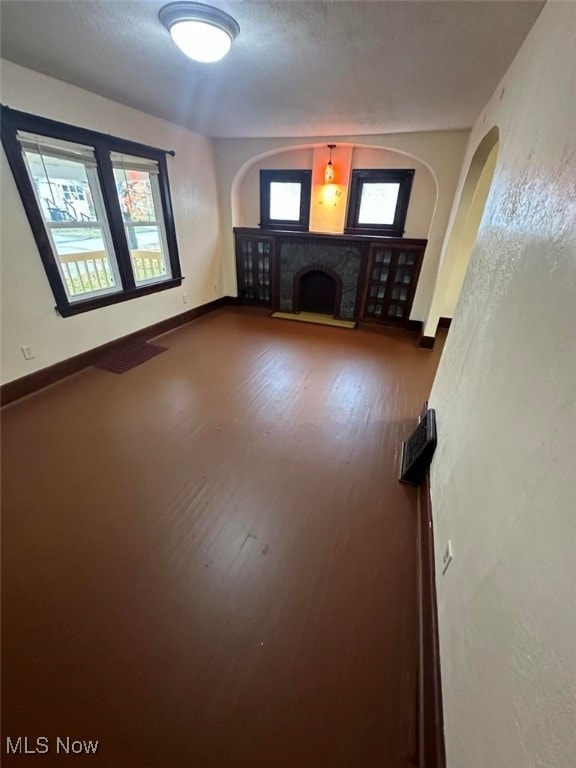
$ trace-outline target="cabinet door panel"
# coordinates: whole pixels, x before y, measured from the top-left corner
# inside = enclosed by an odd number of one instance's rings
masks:
[[[412,304],[423,251],[405,250],[378,244],[371,247],[369,254],[369,261],[367,278],[368,282],[363,317],[389,324],[403,324],[408,320]]]
[[[236,243],[237,272],[238,280],[238,294],[240,299],[251,304],[270,304],[272,299],[273,247],[273,241],[269,238],[245,237],[238,237]]]
[[[390,320],[398,321],[399,320],[404,321],[408,320],[415,286],[414,284],[417,276],[417,265],[418,263],[417,254],[412,251],[399,251],[397,254],[396,269],[393,277],[390,298],[391,302],[388,309],[388,316]]]
[[[364,312],[364,317],[375,319],[381,319],[383,309],[385,305],[391,266],[393,262],[393,255],[391,250],[383,247],[373,247],[370,252],[369,259],[368,290],[367,300]]]

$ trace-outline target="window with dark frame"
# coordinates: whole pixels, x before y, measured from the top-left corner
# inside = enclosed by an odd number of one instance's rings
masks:
[[[310,214],[311,182],[312,174],[311,170],[260,170],[260,227],[264,229],[272,229],[294,231],[308,231]]]
[[[167,174],[166,151],[2,107],[2,142],[60,314],[68,316],[178,286],[182,282]]]
[[[385,235],[393,237],[402,237],[405,230],[405,224],[414,174],[414,169],[359,169],[352,171],[349,200],[345,233],[352,234]]]

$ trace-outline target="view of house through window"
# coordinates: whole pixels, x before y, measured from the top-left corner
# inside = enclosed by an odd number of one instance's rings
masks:
[[[94,294],[104,294],[122,290],[99,183],[93,148],[19,132],[18,136],[29,175],[68,297],[72,301]]]
[[[3,146],[22,200],[59,313],[64,317],[178,286],[182,281],[167,173],[167,151],[11,109],[2,105],[0,131]]]

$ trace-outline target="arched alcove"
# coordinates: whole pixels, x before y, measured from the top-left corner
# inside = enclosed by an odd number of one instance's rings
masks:
[[[249,173],[258,178],[258,166],[264,161],[272,170],[278,160],[296,158],[290,152],[311,151],[313,159],[313,179],[312,200],[316,202],[316,209],[310,221],[310,231],[340,233],[347,200],[347,189],[336,189],[343,180],[348,186],[350,170],[355,165],[366,167],[360,157],[373,154],[368,167],[387,167],[390,156],[396,158],[393,167],[416,169],[415,184],[425,182],[427,202],[424,206],[416,204],[418,197],[413,197],[408,212],[408,228],[404,235],[427,239],[428,243],[410,316],[413,320],[423,320],[428,316],[437,275],[441,248],[456,186],[467,134],[462,131],[373,136],[336,137],[275,140],[271,139],[219,141],[216,157],[219,174],[219,192],[221,204],[222,240],[222,284],[226,293],[233,295],[237,293],[233,227],[258,225],[260,215],[248,221],[242,199],[242,189]],[[322,188],[319,176],[323,175],[328,156],[327,141],[338,144],[333,158],[341,165],[344,156],[345,174],[338,179],[334,189]],[[415,229],[411,226],[422,218],[425,208],[428,216],[425,226]],[[255,202],[259,215],[259,201]]]
[[[428,164],[414,156],[396,149],[356,143],[339,143],[334,153],[334,163],[337,175],[335,188],[337,192],[329,202],[322,188],[324,166],[327,159],[325,144],[305,144],[282,148],[254,156],[239,169],[232,183],[231,196],[232,224],[236,227],[259,227],[259,171],[265,169],[308,169],[313,171],[311,210],[311,231],[343,232],[351,170],[371,168],[415,168],[415,174],[406,224],[405,237],[428,238],[437,204],[438,189],[435,177]],[[339,206],[339,216],[328,215],[322,210],[329,205]]]

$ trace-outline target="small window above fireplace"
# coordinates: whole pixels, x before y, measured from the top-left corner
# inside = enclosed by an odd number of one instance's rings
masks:
[[[260,170],[260,227],[264,229],[270,229],[294,231],[308,231],[309,227],[311,184],[311,170]]]
[[[402,237],[405,230],[405,223],[414,173],[414,169],[363,169],[352,171],[350,192],[345,233],[352,234],[386,235],[393,237]]]

